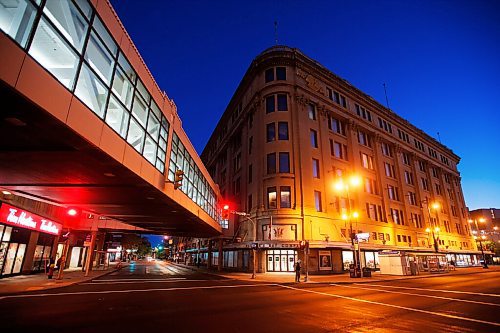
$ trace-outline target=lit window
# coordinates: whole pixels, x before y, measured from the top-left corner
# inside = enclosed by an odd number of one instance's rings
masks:
[[[319,166],[319,160],[315,159],[312,159],[312,170],[313,178],[320,178],[320,176],[319,171],[320,173]]]
[[[132,110],[133,115],[144,128],[146,126],[147,112],[147,106],[143,99],[138,96],[135,97]]]
[[[18,42],[22,47],[26,46],[27,39],[32,27],[33,22],[36,12],[34,6],[29,1],[23,0],[16,1],[6,0],[0,0],[0,29]]]
[[[128,112],[123,108],[121,104],[117,101],[115,97],[111,96],[108,106],[106,117],[106,123],[112,127],[121,137],[125,138],[129,116]]]
[[[105,48],[103,44],[95,34],[96,33],[92,32],[89,40],[85,54],[85,58],[92,68],[96,71],[99,76],[105,83],[109,85],[113,69],[113,65],[114,61],[109,51]]]
[[[46,69],[51,73],[64,85],[68,88],[72,89],[75,77],[76,70],[78,62],[79,61],[77,56],[66,43],[63,39],[50,25],[45,18],[42,18],[35,33],[29,52],[30,55],[35,59]]]
[[[149,135],[146,136],[146,137],[143,155],[147,160],[154,164],[156,156],[157,149],[157,145]]]
[[[47,0],[46,4],[44,8],[44,12],[54,24],[64,37],[80,52],[81,52],[84,40],[88,27],[87,23],[76,7],[71,1]]]
[[[112,90],[116,95],[126,106],[126,107],[130,109],[132,100],[133,90],[133,86],[124,72],[121,68],[117,67],[114,77],[113,81]]]
[[[75,95],[79,97],[89,108],[101,118],[103,118],[104,112],[104,108],[107,98],[108,90],[98,77],[87,67],[87,65],[83,64],[80,73],[75,91]]]
[[[321,196],[321,192],[317,191],[314,191],[315,206],[316,210],[316,211],[321,212],[322,210]]]
[[[280,189],[280,207],[283,208],[291,208],[291,187],[289,186],[281,186]]]
[[[267,189],[268,203],[268,209],[276,209],[277,207],[277,198],[276,187],[270,187]]]
[[[142,151],[144,141],[144,137],[145,133],[144,130],[137,122],[134,118],[131,118],[128,134],[127,138],[127,142],[131,144],[137,151],[141,153]]]

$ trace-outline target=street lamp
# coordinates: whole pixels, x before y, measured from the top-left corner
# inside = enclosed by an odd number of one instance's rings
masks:
[[[439,223],[438,210],[441,206],[439,202],[435,201],[430,202],[428,197],[427,199],[421,201],[421,205],[426,202],[428,213],[429,218],[428,223],[428,228],[425,229],[428,234],[432,233],[434,249],[436,253],[439,252],[439,230],[440,232]],[[436,223],[433,223],[431,219],[431,210],[434,210],[436,213]],[[437,233],[437,237],[436,239],[436,235]]]
[[[436,253],[437,251],[438,253],[438,246],[439,234],[440,228],[438,227],[433,228],[435,229],[428,228],[427,227],[425,231],[429,234],[427,235],[432,234],[433,241],[433,245]],[[436,233],[437,234],[437,238],[436,239],[436,235],[435,237]]]
[[[474,239],[475,239],[477,243],[478,239],[479,241],[483,262],[483,268],[487,269],[488,268],[489,268],[487,264],[483,248],[482,241],[486,239],[486,237],[485,235],[481,235],[481,237],[474,235]],[[468,222],[472,224],[473,223],[475,224],[476,228],[476,230],[471,232],[473,232],[473,234],[479,234],[478,220],[481,223],[487,222],[485,221],[487,220],[482,217],[478,218],[480,219],[469,219]]]
[[[253,268],[252,277],[250,278],[255,279],[256,277],[256,267],[257,263],[256,258],[256,236],[257,230],[256,221],[253,220],[248,213],[244,212],[235,211],[231,211],[233,214],[245,217],[248,220],[253,224],[253,242],[252,246],[253,260]]]
[[[352,218],[358,219],[359,213],[355,211],[353,213],[350,198],[350,188],[355,188],[361,186],[361,177],[357,175],[353,174],[345,180],[340,177],[334,184],[334,188],[337,192],[341,192],[345,191],[347,197],[348,207],[348,213],[343,213],[341,217],[344,220],[349,222],[350,234],[351,245],[353,250],[353,254],[354,264],[356,268],[360,268],[360,257],[358,261],[355,249],[355,239],[352,224]]]

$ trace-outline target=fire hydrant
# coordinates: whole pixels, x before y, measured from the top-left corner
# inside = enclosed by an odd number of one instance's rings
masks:
[[[52,279],[55,268],[55,264],[53,259],[50,259],[48,270],[48,279]]]

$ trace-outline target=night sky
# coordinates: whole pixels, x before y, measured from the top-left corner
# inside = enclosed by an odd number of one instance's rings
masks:
[[[500,207],[500,127],[497,120],[500,116],[500,1],[492,0],[405,1],[401,0],[353,1],[209,1],[111,0],[118,14],[159,85],[176,104],[185,130],[197,151],[201,153],[226,106],[251,62],[263,50],[275,44],[274,21],[278,21],[278,43],[297,48],[384,105],[385,101],[383,82],[387,85],[390,108],[404,118],[444,144],[462,158],[459,166],[466,203],[470,209]]]

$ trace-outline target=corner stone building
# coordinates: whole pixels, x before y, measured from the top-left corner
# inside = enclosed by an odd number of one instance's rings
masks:
[[[309,273],[326,273],[341,272],[357,259],[350,236],[356,234],[370,237],[360,244],[361,267],[377,268],[379,250],[394,250],[421,254],[446,253],[449,260],[459,260],[468,265],[477,264],[477,251],[470,234],[457,165],[460,159],[449,149],[298,50],[283,46],[276,46],[266,50],[254,59],[226,109],[201,156],[211,175],[219,185],[222,197],[234,211],[249,213],[249,218],[233,213],[224,226],[224,267],[247,271],[252,269],[251,248],[257,246],[257,272],[291,271],[298,258],[307,263]],[[333,184],[353,174],[361,176],[361,185],[338,192]],[[213,264],[217,264],[219,255],[216,251],[210,258]],[[431,208],[433,201],[440,204],[439,210]],[[440,231],[430,232],[425,229],[437,227]]]

